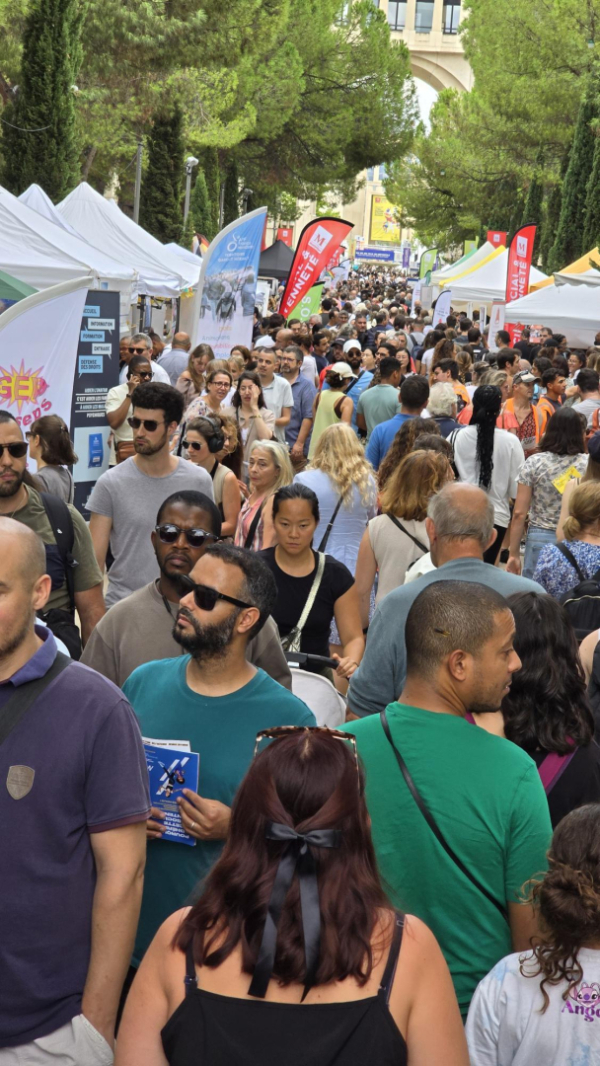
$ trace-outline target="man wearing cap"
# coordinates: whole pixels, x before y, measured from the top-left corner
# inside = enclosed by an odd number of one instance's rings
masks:
[[[351,424],[354,431],[358,434],[357,417],[357,407],[360,396],[368,387],[373,379],[374,373],[362,367],[362,351],[360,343],[357,339],[351,339],[345,342],[343,349],[343,358],[350,366],[356,378],[355,382],[351,385],[347,392],[347,396],[352,399],[354,409]]]
[[[512,395],[506,402],[498,421],[500,427],[516,434],[523,448],[525,458],[537,451],[544,427],[544,418],[542,412],[532,403],[535,382],[539,380],[535,374],[529,371],[520,371],[514,375]]]

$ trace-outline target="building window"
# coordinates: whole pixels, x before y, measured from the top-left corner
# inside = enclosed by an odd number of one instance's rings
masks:
[[[374,167],[371,167],[367,169],[367,180],[369,181],[373,181],[374,179]]]
[[[406,20],[406,12],[407,4],[406,0],[401,0],[401,2],[395,2],[395,0],[390,0],[388,7],[388,21],[389,25],[392,30],[401,31],[405,30]]]
[[[424,34],[431,32],[433,20],[434,6],[434,0],[417,0],[416,4],[415,23],[415,32]]]
[[[444,0],[443,17],[443,34],[457,34],[460,20],[461,0]]]

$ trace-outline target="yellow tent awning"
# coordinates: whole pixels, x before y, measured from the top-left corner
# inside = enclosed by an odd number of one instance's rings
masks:
[[[475,265],[462,271],[450,277],[445,277],[439,281],[443,281],[442,288],[451,288],[454,282],[479,270],[485,265],[498,257],[501,253],[505,251],[505,247],[503,245],[493,250],[485,259],[480,261]]]
[[[581,274],[600,263],[600,252],[597,246],[592,251],[588,252],[579,259],[562,270],[557,273],[562,274]],[[543,288],[554,284],[554,277],[550,276],[544,280],[532,286],[530,292],[536,291]],[[590,260],[594,260],[593,264]]]

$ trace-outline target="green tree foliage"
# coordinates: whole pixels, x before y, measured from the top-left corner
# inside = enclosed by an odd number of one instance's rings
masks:
[[[17,195],[34,182],[42,186],[51,198],[56,201],[63,198],[77,182],[79,174],[79,147],[76,129],[76,82],[82,58],[81,41],[82,7],[78,0],[35,0],[24,23],[22,59],[18,87],[3,115],[3,183]]]
[[[197,171],[196,179],[191,193],[190,202],[190,209],[189,216],[192,221],[193,230],[203,236],[208,237],[208,233],[212,228],[212,217],[210,203],[206,181],[203,169],[200,166]]]
[[[225,173],[225,187],[223,207],[223,227],[236,219],[240,217],[239,177],[237,165],[234,159],[227,166]]]
[[[182,131],[182,112],[176,104],[173,108],[155,114],[151,132],[147,140],[148,163],[142,180],[140,200],[140,224],[159,240],[164,243],[181,241],[183,223],[181,199],[184,164],[184,145]]]
[[[529,186],[526,197],[521,220],[521,225],[532,224],[532,223],[537,225],[536,235],[534,245],[532,262],[536,265],[539,260],[543,212],[544,188],[541,180],[534,176]]]
[[[586,193],[586,207],[583,240],[583,254],[599,245],[600,241],[600,131],[596,126],[595,130],[593,164],[589,178]]]
[[[205,149],[200,153],[201,165],[204,173],[208,195],[208,200],[210,209],[209,224],[208,230],[204,235],[211,241],[219,231],[220,191],[221,182],[218,155],[216,148],[210,147]]]
[[[569,162],[562,188],[561,211],[556,236],[549,255],[549,263],[551,271],[558,271],[580,257],[584,252],[584,230],[586,218],[586,196],[589,177],[593,168],[595,140],[591,125],[596,115],[597,109],[595,94],[591,89],[584,97],[579,108],[573,141],[569,157]]]

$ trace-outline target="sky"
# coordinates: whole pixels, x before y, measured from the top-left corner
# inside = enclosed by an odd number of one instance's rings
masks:
[[[415,82],[421,115],[427,129],[429,129],[429,113],[437,98],[437,92],[427,84],[419,79],[415,78]]]

